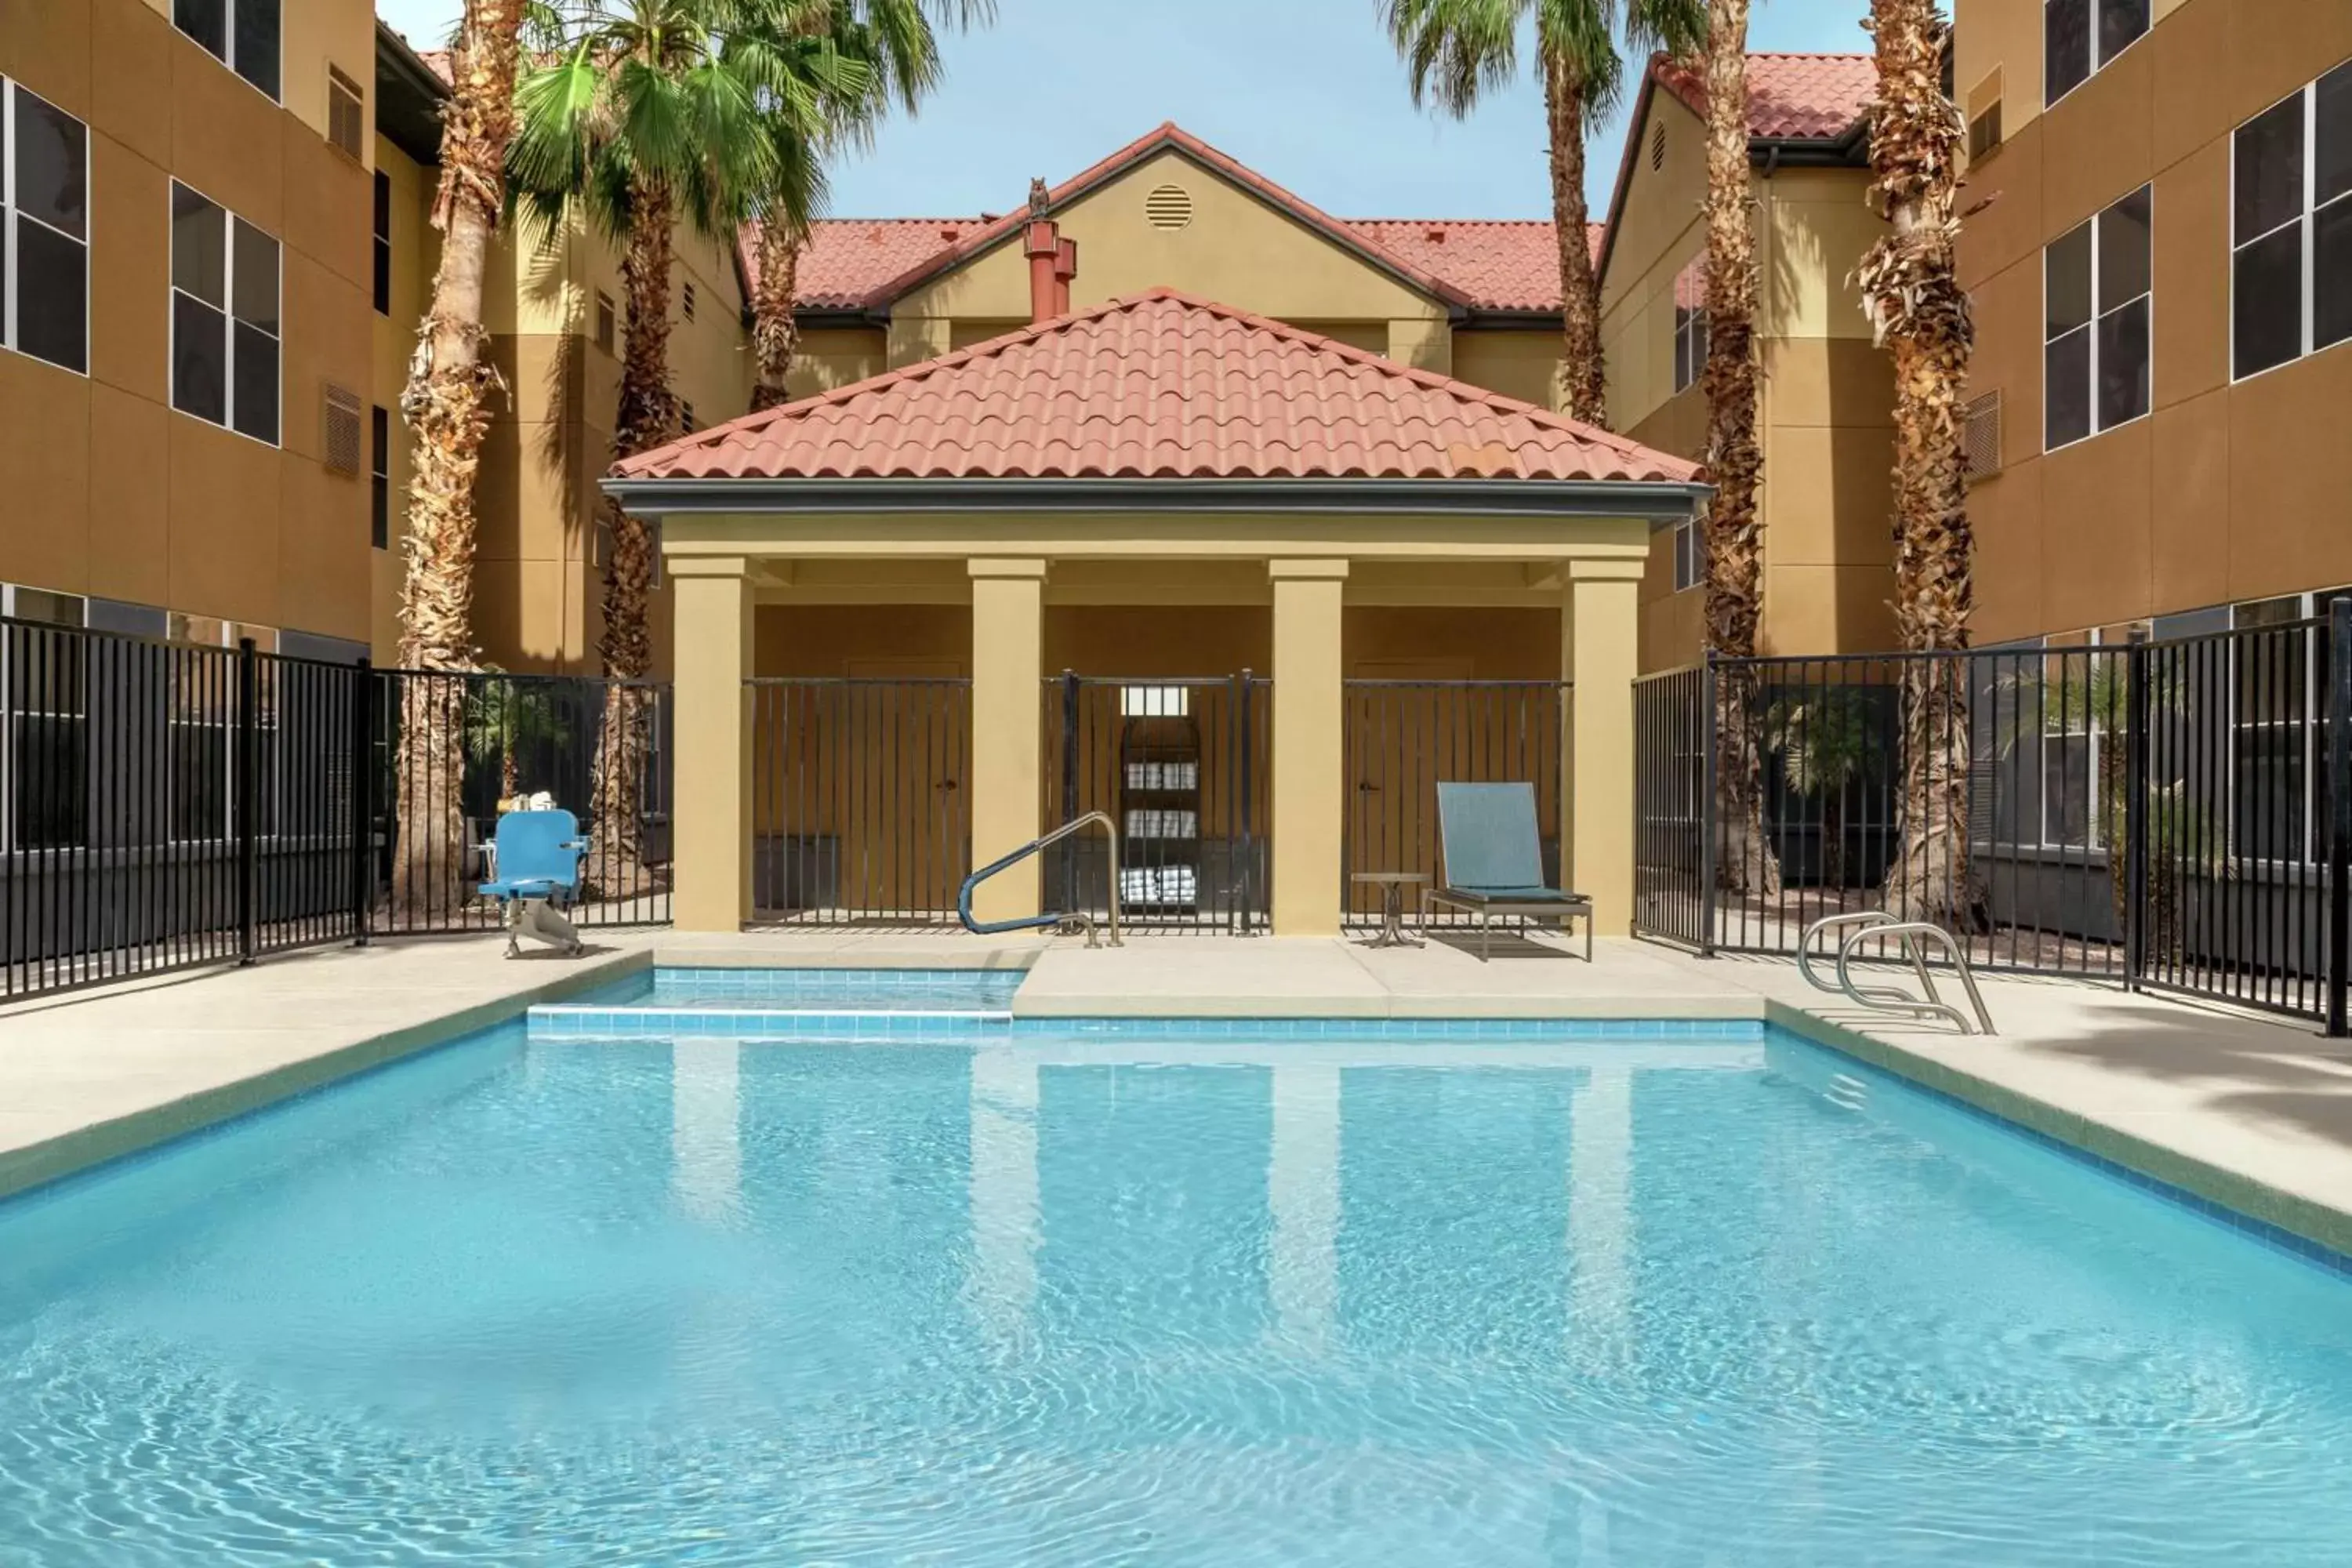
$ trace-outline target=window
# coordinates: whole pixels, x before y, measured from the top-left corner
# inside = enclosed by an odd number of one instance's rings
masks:
[[[2149,17],[2149,0],[2044,0],[2044,69],[2045,106],[2055,103],[2147,31]]]
[[[615,343],[615,306],[614,300],[600,290],[595,296],[593,330],[595,347],[608,354],[614,352]]]
[[[1675,284],[1675,392],[1678,394],[1695,384],[1703,375],[1708,352],[1708,332],[1705,300],[1705,259],[1696,258],[1677,275]]]
[[[390,434],[388,410],[375,405],[371,411],[371,542],[373,549],[388,550],[390,505]]]
[[[279,98],[279,30],[281,0],[174,0],[173,16],[176,27],[275,101]]]
[[[1704,521],[1701,518],[1677,523],[1672,531],[1674,592],[1679,593],[1701,584],[1706,575]]]
[[[78,373],[88,372],[89,175],[87,131],[81,122],[16,83],[0,80],[0,345]]]
[[[329,66],[328,70],[328,138],[331,143],[354,159],[361,159],[363,120],[363,94],[360,86],[338,68]]]
[[[2053,450],[2147,414],[2150,395],[2151,192],[2144,185],[2045,248],[2045,450]]]
[[[373,298],[375,312],[388,317],[391,313],[392,266],[392,183],[386,172],[378,169],[373,176]]]
[[[89,835],[89,736],[85,640],[53,631],[50,626],[78,628],[85,625],[86,601],[77,596],[16,587],[0,590],[0,610],[29,624],[0,628],[0,660],[6,721],[0,742],[6,753],[5,848],[18,850],[70,848],[87,844]]]
[[[172,194],[172,395],[174,408],[274,446],[279,439],[279,243],[175,180]]]
[[[694,285],[690,280],[682,284],[681,298],[681,307],[683,317],[687,321],[694,321],[696,315],[696,290]]]
[[[2232,205],[2232,365],[2234,378],[2247,377],[2352,338],[2352,62],[2348,62],[2236,130],[2233,142]]]

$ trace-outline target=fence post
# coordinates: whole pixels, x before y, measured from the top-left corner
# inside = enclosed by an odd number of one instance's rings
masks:
[[[354,945],[366,946],[370,940],[373,904],[373,746],[374,729],[373,705],[375,685],[371,658],[363,655],[354,662],[350,792],[352,875],[351,895]]]
[[[2352,599],[2338,596],[2330,601],[2328,627],[2327,752],[2329,816],[2328,855],[2328,947],[2326,1033],[2331,1038],[2347,1036],[2347,983],[2352,983]]]
[[[1073,669],[1066,668],[1062,674],[1062,798],[1061,825],[1075,821],[1079,814],[1080,787],[1079,735],[1080,708],[1080,680]],[[1060,902],[1066,910],[1077,909],[1076,862],[1076,846],[1074,840],[1065,839],[1059,856],[1063,889]]]
[[[2127,990],[2138,990],[2146,968],[2147,934],[2149,774],[2152,762],[2148,733],[2151,721],[2150,655],[2146,640],[2136,633],[2126,649],[2127,705],[2126,835],[2126,880],[2125,982]]]
[[[1254,723],[1251,704],[1254,673],[1245,666],[1238,676],[1238,783],[1239,788],[1238,826],[1241,862],[1240,933],[1247,934],[1254,929],[1255,901],[1255,860],[1252,823]]]
[[[256,834],[258,677],[257,645],[252,637],[239,638],[237,723],[235,734],[236,778],[234,803],[237,862],[236,899],[239,965],[251,965],[257,959],[257,837]]]
[[[1698,788],[1698,821],[1701,836],[1700,871],[1701,889],[1700,952],[1703,958],[1715,955],[1717,887],[1717,779],[1718,739],[1716,656],[1710,648],[1704,653],[1698,681],[1702,731],[1702,767]]]

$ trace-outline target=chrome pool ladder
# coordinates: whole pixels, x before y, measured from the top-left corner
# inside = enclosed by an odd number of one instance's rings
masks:
[[[1902,921],[1884,910],[1826,916],[1809,924],[1802,934],[1797,956],[1801,975],[1818,990],[1843,995],[1868,1011],[1948,1020],[1964,1034],[1997,1035],[1962,944],[1946,928],[1929,921]],[[1855,947],[1865,940],[1896,940],[1901,956],[1910,962],[1923,994],[1916,996],[1898,986],[1862,986],[1855,982],[1850,969]],[[1941,1000],[1922,947],[1926,940],[1939,945],[1958,973],[1975,1019]],[[1836,958],[1836,984],[1829,984],[1814,972],[1810,960],[1816,935],[1843,925],[1855,928],[1840,942]]]

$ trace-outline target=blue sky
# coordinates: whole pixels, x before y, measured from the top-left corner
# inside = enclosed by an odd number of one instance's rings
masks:
[[[955,216],[1008,209],[1024,200],[1031,174],[1058,182],[1169,118],[1336,216],[1538,217],[1549,215],[1541,99],[1529,79],[1491,100],[1462,123],[1412,107],[1402,69],[1377,24],[1377,0],[998,0],[999,20],[990,30],[944,39],[948,83],[918,117],[887,124],[872,150],[835,168],[830,210],[835,216]],[[1870,42],[1858,25],[1867,0],[1758,0],[1751,21],[1752,49],[1864,51]],[[445,38],[460,9],[458,0],[379,0],[379,14],[424,47]],[[1622,108],[1590,142],[1588,194],[1601,218],[1621,150]]]

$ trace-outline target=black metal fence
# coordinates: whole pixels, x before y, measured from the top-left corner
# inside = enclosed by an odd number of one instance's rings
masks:
[[[1270,918],[1271,681],[1246,670],[1227,676],[1188,678],[1113,678],[1066,673],[1045,681],[1043,818],[1048,829],[1093,810],[1104,811],[1120,825],[1120,902],[1122,921],[1136,926],[1246,932],[1265,928]],[[1108,868],[1105,841],[1081,834],[1055,847],[1045,869],[1043,893],[1046,909],[1100,911],[1107,906]]]
[[[1568,687],[1553,680],[1412,680],[1353,679],[1344,682],[1344,740],[1349,793],[1340,906],[1346,921],[1361,925],[1381,918],[1382,891],[1379,885],[1355,880],[1360,873],[1417,873],[1436,886],[1443,870],[1435,785],[1442,782],[1526,782],[1534,784],[1547,879],[1558,887],[1561,863],[1562,765]],[[1476,923],[1458,911],[1433,908],[1425,917],[1431,924]]]
[[[2341,1026],[2347,973],[2344,857],[2352,828],[2347,742],[2352,718],[2352,604],[2337,601],[2335,621],[2294,621],[2168,640],[1845,658],[1727,660],[1646,678],[1636,685],[1636,931],[1705,950],[1793,952],[1807,924],[1824,915],[1885,908],[1946,922],[1983,968],[2115,978],[2132,985],[2210,996]]]
[[[754,908],[759,919],[786,923],[928,924],[953,922],[960,884],[971,867],[971,684],[962,679],[762,679],[748,682],[753,716]]]
[[[266,653],[10,620],[0,622],[0,997],[9,998],[364,936],[488,928],[497,910],[473,894],[502,800],[544,792],[582,816],[590,838],[588,924],[667,919],[667,690],[583,679],[420,674]],[[602,769],[596,761],[608,727],[630,743],[628,768]],[[436,837],[436,856],[411,857],[425,837]]]

